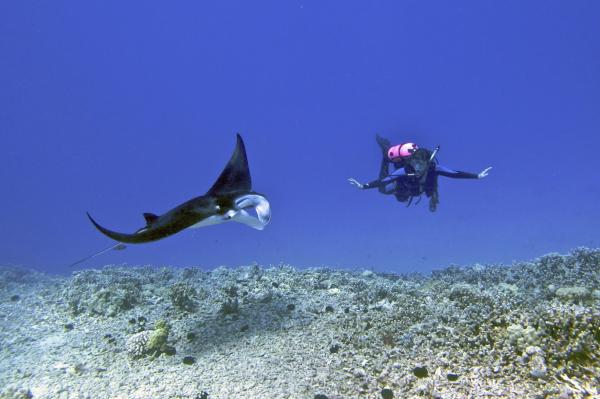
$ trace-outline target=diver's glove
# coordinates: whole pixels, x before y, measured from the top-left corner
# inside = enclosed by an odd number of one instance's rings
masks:
[[[488,167],[478,174],[478,179],[481,179],[489,175],[488,171],[492,169],[492,167]]]
[[[365,188],[365,185],[359,182],[355,179],[353,178],[349,178],[348,181],[350,184],[355,186],[362,190],[363,189]]]

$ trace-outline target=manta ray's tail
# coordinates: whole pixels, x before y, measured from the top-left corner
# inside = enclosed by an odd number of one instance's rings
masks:
[[[112,250],[121,250],[126,248],[126,247],[123,243],[119,242],[117,242],[117,243],[106,248],[91,255],[85,257],[69,265],[68,267],[73,267],[86,261],[100,255]]]

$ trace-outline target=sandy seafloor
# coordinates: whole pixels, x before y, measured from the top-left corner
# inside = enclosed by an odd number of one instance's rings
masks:
[[[317,398],[567,398],[600,397],[600,250],[579,248],[566,255],[550,254],[533,261],[508,265],[478,265],[445,268],[430,275],[399,275],[328,269],[298,269],[285,265],[265,268],[255,265],[233,269],[221,268],[208,272],[196,269],[108,266],[100,270],[81,270],[68,277],[51,276],[14,267],[0,267],[0,398]]]

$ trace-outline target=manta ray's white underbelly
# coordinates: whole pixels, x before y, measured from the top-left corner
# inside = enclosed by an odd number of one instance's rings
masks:
[[[269,223],[271,216],[270,205],[266,198],[260,195],[254,194],[250,194],[239,197],[235,200],[235,208],[229,210],[223,214],[217,214],[210,216],[188,228],[198,228],[233,221],[245,224],[255,229],[262,230]],[[254,211],[256,216],[249,213],[248,210]]]

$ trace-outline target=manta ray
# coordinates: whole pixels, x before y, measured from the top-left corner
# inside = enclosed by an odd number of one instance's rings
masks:
[[[152,213],[143,213],[146,225],[133,233],[123,233],[110,230],[100,225],[87,213],[88,218],[101,233],[118,242],[118,243],[95,254],[85,258],[71,265],[75,265],[112,249],[124,249],[123,243],[134,244],[151,242],[162,239],[189,228],[196,228],[233,221],[245,224],[261,231],[270,221],[271,215],[270,204],[264,195],[252,191],[252,186],[245,146],[241,136],[237,133],[237,141],[235,149],[230,159],[212,187],[203,195],[191,199],[179,205],[160,216]]]

